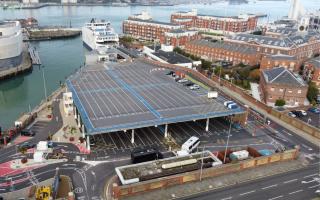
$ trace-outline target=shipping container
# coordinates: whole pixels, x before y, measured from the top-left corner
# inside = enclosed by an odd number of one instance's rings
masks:
[[[209,91],[208,93],[208,97],[209,99],[213,98],[217,98],[218,96],[218,92],[216,91]]]

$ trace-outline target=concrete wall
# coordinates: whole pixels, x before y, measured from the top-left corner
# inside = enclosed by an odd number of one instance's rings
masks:
[[[140,193],[146,192],[157,189],[163,189],[175,185],[183,184],[189,182],[196,181],[200,181],[200,170],[196,170],[198,171],[194,171],[166,177],[155,179],[134,184],[121,186],[114,183],[112,189],[112,194],[114,199],[121,199],[122,197],[134,195]],[[297,149],[293,149],[284,152],[275,154],[268,156],[264,156],[242,161],[235,163],[227,164],[205,169],[203,169],[202,175],[202,179],[215,177],[221,175],[232,173],[239,172],[246,169],[253,168],[277,162],[292,160],[297,158],[299,150]]]

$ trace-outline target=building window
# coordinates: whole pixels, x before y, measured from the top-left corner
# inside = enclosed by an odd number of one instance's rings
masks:
[[[273,87],[269,90],[274,91],[274,87]]]
[[[292,93],[292,90],[289,90],[288,93]]]
[[[301,94],[301,90],[298,90],[298,94]]]
[[[269,96],[269,99],[272,99],[272,96]]]
[[[279,91],[282,92],[283,92],[283,88],[280,88]]]

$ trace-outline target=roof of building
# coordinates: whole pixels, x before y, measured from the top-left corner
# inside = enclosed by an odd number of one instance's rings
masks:
[[[312,65],[313,67],[320,68],[320,56],[317,57],[312,59],[308,61],[307,62],[307,63]]]
[[[277,38],[268,36],[256,35],[244,33],[237,34],[233,36],[229,37],[229,39],[234,40],[246,42],[255,42],[257,43],[271,46],[284,47],[284,48],[298,46],[307,43],[311,37],[315,37],[316,39],[320,40],[320,34],[318,34],[314,32],[309,32],[306,34],[296,34],[288,36],[289,37]]]
[[[270,70],[265,70],[262,72],[265,80],[267,83],[271,83],[285,85],[289,85],[293,87],[298,86],[296,87],[306,86],[306,84],[300,76],[295,74],[287,69],[283,67],[277,67],[279,68],[268,69]]]
[[[205,40],[193,40],[195,41],[191,41],[190,44],[198,45],[202,46],[206,46],[212,48],[219,48],[224,49],[230,51],[243,53],[248,54],[255,54],[257,53],[256,49],[252,47],[246,46],[240,44],[236,44],[221,42],[212,42]]]
[[[126,20],[133,21],[142,22],[156,24],[163,25],[172,26],[181,27],[181,25],[175,24],[168,22],[163,22],[151,20],[145,20],[133,18],[130,18]]]
[[[289,60],[294,61],[298,59],[294,56],[286,55],[282,54],[270,55],[270,54],[266,56],[268,58],[272,60]]]
[[[183,87],[165,74],[170,70],[166,70],[162,67],[147,60],[148,59],[136,59],[132,62],[112,63],[106,63],[102,65],[90,65],[83,68],[69,78],[66,82],[68,88],[72,93],[74,103],[80,115],[86,129],[86,134],[90,135],[120,131],[161,125],[217,117],[228,116],[234,114],[239,114],[244,112],[242,108],[232,109],[227,109],[222,103],[222,97],[218,97],[218,99],[210,100],[206,96],[198,94],[185,87]]]
[[[167,62],[171,64],[188,63],[192,63],[192,60],[182,55],[175,52],[168,52],[161,50],[154,52],[153,54],[158,57]]]
[[[296,28],[286,27],[277,27],[275,28],[271,28],[267,30],[267,32],[276,33],[284,35],[290,35],[296,33],[298,30]]]

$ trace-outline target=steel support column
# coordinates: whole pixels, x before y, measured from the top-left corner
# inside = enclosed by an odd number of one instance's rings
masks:
[[[209,118],[207,118],[205,131],[208,132],[209,130]]]

